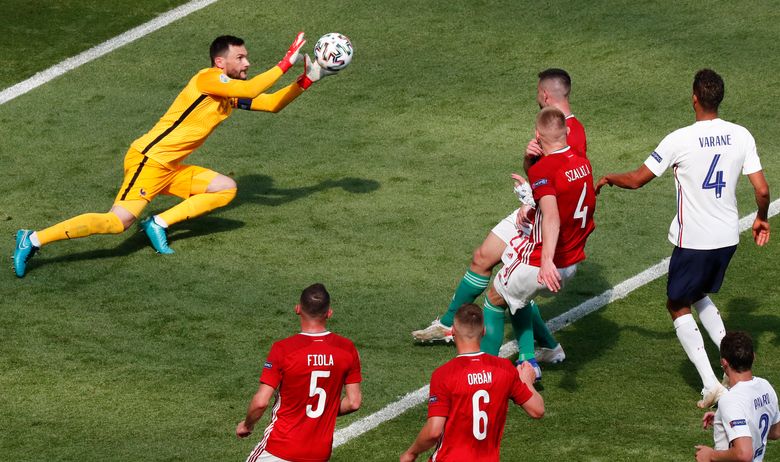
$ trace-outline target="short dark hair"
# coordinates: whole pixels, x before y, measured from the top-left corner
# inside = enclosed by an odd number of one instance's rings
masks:
[[[481,335],[483,330],[484,322],[482,309],[473,303],[467,303],[458,308],[456,312],[454,321],[458,326],[458,330],[466,336],[472,337]]]
[[[211,43],[210,48],[211,65],[215,66],[215,58],[220,56],[223,57],[227,54],[230,46],[241,46],[245,43],[243,39],[230,35],[223,35],[218,37]]]
[[[701,69],[695,75],[693,83],[693,93],[697,98],[700,106],[705,110],[711,112],[716,112],[724,97],[725,87],[724,82],[720,75],[710,69]]]
[[[720,348],[720,354],[722,358],[726,360],[731,368],[737,372],[743,372],[751,370],[754,358],[754,353],[753,342],[749,334],[743,331],[733,331],[727,333],[721,341]]]
[[[538,77],[540,82],[548,80],[555,80],[564,87],[565,97],[569,95],[571,88],[571,78],[567,71],[559,68],[550,68],[539,72]]]
[[[324,285],[320,283],[316,283],[304,289],[300,297],[300,302],[301,310],[310,317],[317,318],[325,317],[330,307],[330,296]]]

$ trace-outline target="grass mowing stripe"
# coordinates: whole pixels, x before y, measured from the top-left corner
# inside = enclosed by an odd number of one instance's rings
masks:
[[[78,67],[164,27],[171,23],[218,1],[219,0],[193,0],[128,31],[89,49],[73,57],[67,59],[45,70],[35,74],[31,77],[0,92],[0,105],[12,100]]]
[[[632,292],[662,276],[668,272],[669,256],[658,263],[597,296],[592,298],[554,318],[547,323],[553,332],[557,331],[594,312],[612,302],[624,298]],[[385,421],[395,418],[414,406],[424,403],[429,391],[429,383],[422,387],[405,395],[400,399],[372,414],[356,421],[344,428],[337,430],[334,435],[333,448],[337,447],[373,429]],[[499,353],[500,357],[507,357],[518,352],[516,339],[502,345]],[[753,212],[740,219],[739,224],[740,233],[751,228],[757,212]],[[768,218],[775,216],[780,212],[780,198],[770,204]]]

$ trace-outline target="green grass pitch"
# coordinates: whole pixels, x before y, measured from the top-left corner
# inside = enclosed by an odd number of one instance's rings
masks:
[[[337,423],[341,428],[427,383],[431,372],[455,353],[451,346],[414,347],[408,332],[425,326],[444,308],[475,247],[494,224],[515,207],[509,174],[519,169],[522,152],[532,132],[537,71],[562,66],[573,75],[572,107],[586,128],[595,175],[636,168],[667,133],[693,121],[689,90],[695,70],[710,66],[723,75],[727,86],[721,116],[748,127],[755,136],[769,183],[776,196],[780,183],[780,136],[774,104],[778,99],[780,56],[771,48],[780,34],[780,14],[772,2],[550,2],[449,0],[322,3],[313,1],[259,2],[223,0],[0,106],[0,237],[8,257],[17,228],[40,228],[82,212],[108,210],[121,180],[121,162],[128,145],[156,122],[191,75],[208,64],[207,46],[216,35],[231,33],[246,38],[254,73],[276,64],[299,29],[307,31],[309,52],[319,35],[336,31],[350,35],[357,53],[349,69],[318,84],[278,115],[234,113],[188,161],[235,177],[239,195],[229,207],[171,229],[172,257],[157,256],[138,232],[52,244],[31,261],[29,275],[18,281],[8,268],[0,280],[0,460],[158,461],[243,460],[258,439],[237,440],[232,433],[256,387],[261,363],[272,342],[297,331],[293,305],[303,286],[321,280],[334,296],[332,330],[353,339],[362,354],[365,406]],[[692,460],[694,444],[711,443],[711,434],[699,428],[698,377],[679,346],[664,308],[665,282],[659,279],[558,333],[569,355],[565,363],[545,368],[546,418],[533,422],[512,408],[502,445],[504,460],[547,461]],[[50,2],[35,8],[20,0],[0,0],[0,54],[8,58],[0,73],[2,89],[183,3],[171,0]],[[639,191],[605,190],[598,199],[595,231],[578,275],[558,299],[541,299],[542,313],[550,319],[669,256],[666,232],[674,213],[673,179],[668,173]],[[755,373],[780,386],[779,236],[759,250],[745,233],[721,292],[713,297],[729,327],[750,330],[759,346]],[[394,460],[410,444],[426,417],[420,406],[335,450],[333,461]],[[754,209],[751,188],[744,178],[738,191],[741,216]],[[146,212],[159,212],[175,202],[161,197]],[[770,458],[780,447],[769,443]]]

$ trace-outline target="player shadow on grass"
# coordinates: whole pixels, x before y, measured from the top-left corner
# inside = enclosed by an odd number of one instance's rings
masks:
[[[278,188],[274,186],[274,179],[266,175],[253,174],[240,177],[236,180],[238,185],[237,198],[227,207],[234,207],[246,203],[251,203],[269,206],[279,206],[303,198],[312,194],[334,188],[341,188],[345,191],[354,194],[360,194],[372,192],[379,189],[380,185],[378,181],[367,179],[347,177],[336,180],[331,179],[323,181],[315,185],[296,188]]]
[[[115,246],[74,253],[48,258],[43,254],[30,261],[29,267],[33,268],[39,265],[55,263],[120,257],[127,256],[139,251],[146,249],[153,253],[148,237],[135,225],[134,225],[123,233],[124,240]],[[176,228],[171,230],[169,236],[172,243],[179,239],[213,234],[219,232],[224,232],[243,227],[245,222],[213,216],[205,216],[190,221],[186,221],[176,225]]]

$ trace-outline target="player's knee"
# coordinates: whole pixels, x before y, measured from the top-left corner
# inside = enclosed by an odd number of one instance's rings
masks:
[[[105,215],[108,233],[118,234],[128,229],[136,221],[136,217],[129,212],[121,208],[113,207],[110,212],[106,213]]]
[[[227,176],[221,174],[212,179],[208,186],[205,192],[214,193],[230,190],[234,190],[234,195],[237,188],[237,184],[233,179]]]
[[[497,257],[491,252],[484,248],[484,246],[481,246],[473,251],[471,266],[471,271],[483,275],[490,275],[494,266],[500,261],[500,255]]]
[[[227,189],[222,190],[217,192],[216,193],[219,198],[219,202],[218,206],[224,206],[230,203],[235,197],[238,189],[234,186],[233,188]]]

